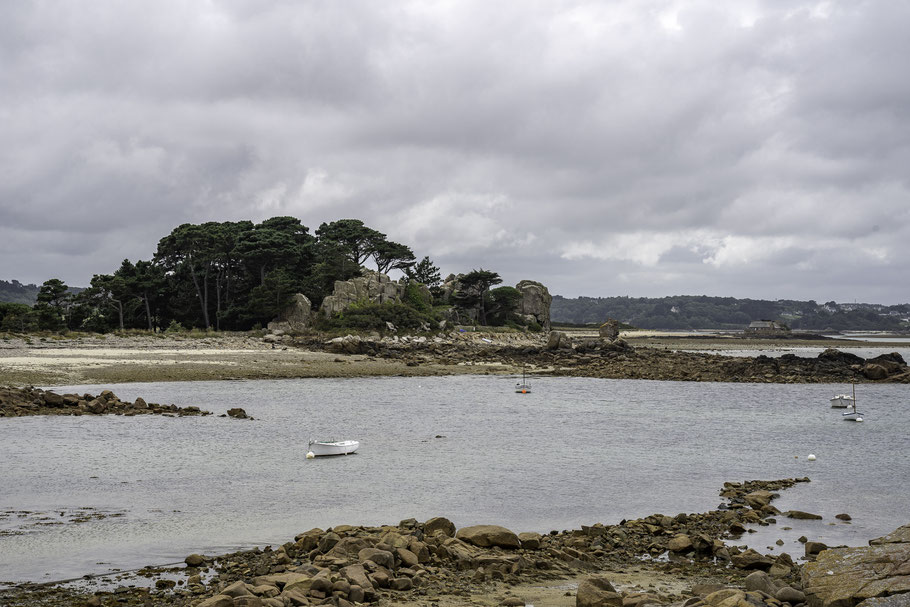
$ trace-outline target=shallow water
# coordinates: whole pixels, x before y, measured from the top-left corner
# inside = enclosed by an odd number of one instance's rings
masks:
[[[0,580],[50,580],[178,561],[191,552],[217,553],[243,547],[283,543],[304,530],[341,524],[394,524],[404,518],[450,517],[458,526],[483,523],[502,524],[516,531],[546,531],[662,513],[699,512],[717,507],[723,481],[810,476],[812,482],[785,492],[776,506],[822,513],[824,521],[786,521],[742,539],[759,548],[782,536],[794,557],[803,554],[795,539],[801,534],[832,544],[861,544],[908,522],[910,463],[910,402],[904,385],[862,385],[861,410],[868,416],[863,424],[843,422],[827,400],[843,386],[668,382],[574,378],[534,378],[531,395],[514,394],[515,377],[457,376],[431,378],[318,379],[129,384],[112,387],[120,399],[195,405],[219,414],[242,406],[256,421],[215,417],[189,418],[103,416],[0,418]],[[358,439],[362,445],[357,455],[304,460],[308,438]],[[54,390],[96,393],[110,386],[80,386]],[[853,524],[828,525],[840,511],[852,514]]]

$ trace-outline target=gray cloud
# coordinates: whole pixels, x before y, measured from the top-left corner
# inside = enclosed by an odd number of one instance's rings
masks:
[[[910,9],[900,3],[759,1],[727,4],[652,0],[614,3],[220,2],[15,3],[5,8],[0,30],[0,278],[40,282],[55,275],[72,284],[86,284],[93,273],[113,271],[123,258],[149,258],[159,238],[181,223],[294,215],[311,227],[342,217],[356,217],[436,260],[445,273],[482,267],[499,271],[508,283],[535,277],[565,296],[694,294],[896,302],[910,299],[901,279],[910,248],[910,85],[902,73],[903,58],[910,55]]]

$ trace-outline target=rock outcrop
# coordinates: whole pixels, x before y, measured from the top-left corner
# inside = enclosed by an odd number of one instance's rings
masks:
[[[293,299],[293,303],[282,312],[281,316],[268,324],[269,331],[282,331],[288,333],[299,333],[308,329],[312,326],[313,314],[311,301],[302,293],[297,293]]]
[[[545,332],[551,328],[550,318],[550,309],[552,298],[547,288],[539,282],[528,280],[522,280],[514,287],[522,294],[518,306],[518,313],[528,322],[536,322]]]
[[[85,394],[59,394],[33,387],[17,388],[0,387],[0,417],[17,417],[33,415],[97,415],[114,414],[127,416],[149,414],[176,416],[199,416],[212,414],[195,406],[181,407],[174,405],[162,405],[155,403],[147,403],[143,398],[138,398],[132,403],[120,400],[112,391],[106,389],[97,395]]]
[[[813,562],[808,563],[802,568],[801,579],[809,607],[851,607],[855,605],[881,605],[881,599],[898,596],[903,605],[910,604],[910,524],[901,527],[887,536],[871,540],[868,547],[851,547],[833,548],[822,551]]]
[[[599,327],[599,336],[606,339],[615,340],[620,334],[619,322],[614,319],[609,319]]]
[[[405,288],[404,284],[391,280],[387,275],[367,270],[361,276],[345,281],[335,281],[332,295],[325,297],[320,308],[321,312],[327,316],[343,310],[355,302],[388,303],[400,303]]]

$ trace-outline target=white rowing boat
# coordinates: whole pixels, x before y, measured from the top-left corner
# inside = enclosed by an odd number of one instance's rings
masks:
[[[359,446],[359,442],[354,440],[334,441],[320,441],[310,440],[308,444],[309,451],[306,456],[309,458],[311,453],[313,457],[318,456],[345,455],[355,453]]]

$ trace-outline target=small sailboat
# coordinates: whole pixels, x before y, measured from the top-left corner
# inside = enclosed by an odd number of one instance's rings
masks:
[[[853,394],[850,400],[849,410],[843,413],[842,414],[842,419],[847,421],[863,422],[863,415],[858,411],[856,407],[855,390],[855,382],[853,385]]]
[[[515,391],[517,393],[526,394],[531,392],[531,388],[526,376],[525,370],[523,368],[522,375],[522,381],[516,384]]]
[[[854,397],[846,394],[838,394],[830,399],[831,408],[848,408],[852,406],[854,402]]]

